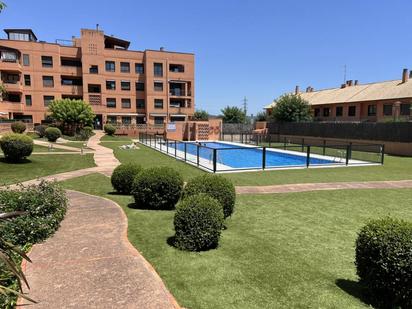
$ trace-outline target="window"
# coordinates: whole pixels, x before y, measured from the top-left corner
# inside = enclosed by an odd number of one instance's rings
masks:
[[[15,52],[7,51],[1,51],[1,61],[6,62],[17,62],[17,54]]]
[[[122,104],[122,108],[131,108],[131,101],[132,100],[128,99],[122,98],[124,99],[121,99]]]
[[[139,116],[137,116],[136,119],[136,123],[139,124],[143,124],[147,123],[145,121],[145,117]]]
[[[123,90],[130,91],[131,87],[130,89],[130,81],[121,81],[121,90]]]
[[[349,106],[348,109],[348,116],[352,117],[355,116],[356,116],[356,106]]]
[[[336,117],[340,117],[343,116],[343,107],[341,106],[337,106],[336,109]]]
[[[43,78],[43,87],[54,87],[54,81],[53,76],[45,76],[41,77]]]
[[[42,63],[42,67],[47,67],[49,68],[53,67],[53,58],[50,56],[41,56]]]
[[[154,91],[163,91],[163,82],[154,82]]]
[[[107,123],[114,124],[118,123],[117,122],[117,116],[107,116]]]
[[[113,61],[106,61],[105,64],[105,68],[107,72],[115,72],[115,62]]]
[[[109,90],[115,90],[116,88],[116,82],[113,80],[107,80],[106,83],[106,89]]]
[[[183,73],[184,71],[184,65],[178,64],[170,64],[169,66],[169,70],[170,72]]]
[[[411,112],[411,104],[401,104],[400,107],[400,115],[405,116],[410,116]]]
[[[88,92],[91,93],[101,93],[101,86],[97,84],[88,84]]]
[[[107,108],[116,108],[116,98],[107,98],[106,100],[106,104]]]
[[[154,99],[154,108],[157,108],[162,109],[163,107],[163,99]]]
[[[136,63],[135,66],[135,72],[138,74],[144,74],[144,64],[142,63]]]
[[[80,59],[76,58],[61,58],[61,65],[64,66],[78,67],[82,67],[82,63]]]
[[[163,75],[163,64],[161,63],[154,63],[154,76],[162,77]]]
[[[384,116],[391,116],[392,114],[392,104],[384,104],[383,107],[383,112]]]
[[[23,65],[25,66],[29,66],[30,64],[30,58],[28,54],[23,54]]]
[[[145,100],[143,99],[136,99],[136,108],[139,109],[144,109],[145,107]]]
[[[30,75],[24,75],[24,82],[25,86],[31,86],[31,79]]]
[[[98,66],[96,65],[91,65],[89,69],[89,73],[92,74],[98,74]]]
[[[21,96],[18,94],[8,93],[6,94],[7,100],[8,101],[16,103],[20,103],[21,101]]]
[[[315,108],[314,111],[314,115],[315,117],[319,117],[320,115],[320,108]]]
[[[32,106],[32,99],[31,95],[25,95],[25,98],[26,106]]]
[[[130,73],[130,63],[128,62],[121,62],[120,65],[120,71],[123,73]]]
[[[170,99],[170,107],[174,107],[178,108],[179,107],[183,107],[184,109],[185,105],[185,101],[181,99]]]
[[[46,107],[50,105],[48,104],[52,103],[50,102],[54,100],[54,96],[43,96],[44,102],[44,106],[46,106]]]
[[[162,125],[164,122],[164,117],[154,117],[154,123],[157,125]]]
[[[326,107],[327,108],[323,108],[323,117],[329,117],[330,115],[330,108]]]
[[[144,82],[136,82],[136,91],[144,91],[145,89]]]
[[[126,125],[130,125],[131,123],[131,117],[129,116],[123,116],[122,119],[122,124]]]
[[[81,86],[83,84],[82,79],[78,77],[66,76],[61,76],[61,85],[66,85],[71,86],[75,85],[76,86]]]
[[[368,105],[368,116],[376,116],[376,105]]]

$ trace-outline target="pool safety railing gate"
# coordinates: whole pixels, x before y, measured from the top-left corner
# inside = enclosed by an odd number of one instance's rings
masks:
[[[343,165],[380,164],[384,164],[384,145],[378,144],[356,144],[352,143],[342,144],[333,144],[329,143],[325,140],[321,143],[307,144],[305,139],[293,140],[286,138],[280,141],[268,135],[254,134],[238,134],[224,135],[222,142],[242,143],[248,146],[240,147],[234,144],[229,148],[219,148],[209,147],[203,143],[208,141],[196,142],[192,142],[180,141],[172,139],[165,139],[163,135],[159,135],[139,132],[139,142],[154,149],[183,161],[204,169],[214,173],[219,172],[225,172],[237,170],[261,170],[277,168],[285,168],[319,166],[319,164],[311,163],[311,159],[323,157],[332,161],[328,166],[333,165]],[[222,151],[229,151],[238,149],[247,150],[262,149],[261,165],[242,168],[233,168],[225,165],[220,159],[218,153]],[[266,160],[267,154],[272,149],[293,153],[301,153],[305,158],[305,165],[288,166],[278,166],[268,165]]]

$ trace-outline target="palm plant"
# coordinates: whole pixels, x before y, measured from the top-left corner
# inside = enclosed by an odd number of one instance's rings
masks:
[[[36,303],[34,300],[23,294],[22,286],[22,282],[30,289],[29,285],[25,276],[15,259],[16,256],[24,259],[31,262],[30,258],[26,254],[25,252],[16,246],[6,241],[0,237],[0,262],[5,269],[5,270],[10,272],[12,276],[16,278],[19,291],[14,290],[8,287],[4,286],[0,284],[0,294],[6,295],[10,293],[14,294],[34,303]],[[0,213],[0,221],[8,220],[25,214],[27,212],[21,211],[13,211],[15,212]]]

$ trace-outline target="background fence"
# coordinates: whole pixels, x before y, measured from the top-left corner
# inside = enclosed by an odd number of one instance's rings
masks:
[[[269,134],[289,135],[306,136],[328,138],[346,139],[371,140],[397,142],[409,143],[412,142],[412,122],[375,123],[327,123],[310,122],[306,123],[267,123]],[[239,131],[238,131],[238,133],[244,133]]]

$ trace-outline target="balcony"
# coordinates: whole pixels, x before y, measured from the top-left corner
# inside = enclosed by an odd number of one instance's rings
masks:
[[[1,59],[1,71],[22,72],[22,69],[21,65],[16,58],[16,60],[13,60]]]
[[[15,92],[21,93],[23,89],[22,84],[19,82],[2,81],[2,82],[5,87],[7,92],[12,93],[17,93]]]
[[[61,89],[63,94],[69,94],[75,96],[82,96],[83,94],[83,86],[79,85],[61,85]]]
[[[184,89],[178,88],[171,88],[169,94],[172,96],[185,96],[185,92]]]
[[[82,67],[70,66],[63,66],[63,64],[60,68],[61,73],[62,75],[77,76],[82,76]]]

